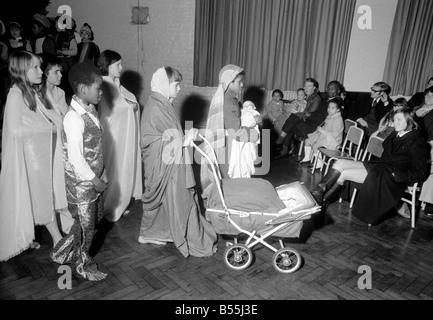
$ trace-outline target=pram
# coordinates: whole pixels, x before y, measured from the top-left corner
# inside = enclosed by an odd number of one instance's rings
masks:
[[[214,186],[206,206],[206,217],[211,223],[215,230],[219,234],[234,236],[234,243],[228,242],[224,254],[224,263],[233,270],[243,270],[249,267],[253,260],[253,254],[251,248],[260,243],[274,252],[272,263],[276,270],[283,273],[292,273],[299,269],[302,259],[298,251],[284,246],[282,238],[298,238],[304,221],[310,218],[312,214],[318,212],[322,209],[316,202],[308,190],[300,182],[296,182],[281,186],[274,189],[270,183],[265,180],[256,178],[232,179],[222,179],[215,152],[210,143],[203,135],[199,134],[199,136],[209,148],[212,158],[193,142],[191,144],[207,161],[212,169],[214,180]],[[251,203],[251,211],[246,207],[243,193],[240,196],[238,192],[249,186],[250,190],[256,185],[260,186],[260,193],[266,196],[269,208],[261,207],[261,203]],[[281,248],[277,249],[264,240],[270,236],[278,237]],[[241,234],[245,234],[249,237],[244,244],[238,243],[237,237]],[[270,188],[272,190],[267,193],[263,191]],[[237,204],[243,200],[244,206]],[[278,201],[281,205],[275,205]],[[249,200],[245,201],[250,205]]]

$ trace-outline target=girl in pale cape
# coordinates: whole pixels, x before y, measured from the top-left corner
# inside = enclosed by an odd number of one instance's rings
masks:
[[[17,255],[31,246],[35,237],[34,230],[35,225],[45,225],[52,236],[54,246],[62,238],[57,225],[54,210],[67,207],[65,183],[62,159],[62,144],[60,136],[62,128],[61,120],[44,97],[37,94],[32,87],[42,82],[41,59],[30,52],[16,52],[11,55],[9,63],[9,70],[13,83],[8,95],[5,110],[3,129],[2,150],[2,165],[0,177],[0,261],[5,261]]]
[[[194,136],[190,132],[184,140],[181,125],[172,105],[172,101],[177,95],[182,77],[178,71],[170,67],[164,67],[157,70],[152,77],[152,93],[143,111],[141,122],[141,139],[142,159],[144,166],[144,193],[142,197],[143,215],[141,224],[139,242],[163,245],[169,242],[173,242],[180,252],[186,257],[190,255],[198,257],[211,256],[216,250],[217,236],[212,226],[200,213],[192,168],[190,164],[189,153],[184,150],[183,145],[187,146]]]
[[[107,49],[99,56],[98,67],[103,77],[102,96],[98,108],[99,117],[104,130],[103,142],[104,146],[104,161],[107,177],[109,183],[103,195],[105,218],[110,221],[117,221],[125,212],[132,198],[140,199],[142,195],[142,183],[140,137],[140,107],[135,96],[120,84],[120,75],[123,70],[121,56],[116,52]]]
[[[206,139],[210,141],[217,157],[220,171],[223,178],[230,178],[228,173],[230,164],[232,140],[236,140],[240,142],[251,142],[256,143],[259,139],[259,134],[252,128],[243,127],[241,123],[241,106],[237,97],[243,87],[244,75],[244,69],[236,65],[228,64],[221,69],[219,73],[219,84],[211,102],[208,114],[206,129]],[[203,161],[201,166],[200,179],[201,177],[202,196],[204,199],[208,197],[214,185],[212,172],[207,164]],[[206,145],[203,150],[212,157],[212,151]],[[259,123],[262,119],[257,119]]]

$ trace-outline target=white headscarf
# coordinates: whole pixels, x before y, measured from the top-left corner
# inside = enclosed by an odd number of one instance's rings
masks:
[[[152,77],[151,84],[151,89],[153,92],[157,92],[161,94],[169,100],[170,99],[169,92],[169,80],[164,66],[155,72]]]
[[[224,94],[231,82],[233,82],[239,73],[241,73],[243,69],[235,65],[229,64],[222,68],[219,73],[219,84],[211,102],[208,115],[206,129],[206,138],[210,141],[213,148],[218,152],[217,149],[223,148],[225,145],[224,112],[223,108],[224,104]],[[213,174],[207,165],[201,165],[201,182],[203,190],[202,196],[206,199],[213,185]],[[204,150],[213,160],[212,151],[205,144]]]
[[[220,70],[219,75],[219,85],[215,94],[214,95],[210,105],[206,127],[210,133],[214,134],[214,137],[210,137],[207,139],[211,140],[212,146],[216,149],[224,147],[225,143],[224,116],[223,110],[224,100],[224,94],[231,82],[235,80],[236,76],[243,71],[243,69],[235,65],[230,64],[225,66]]]

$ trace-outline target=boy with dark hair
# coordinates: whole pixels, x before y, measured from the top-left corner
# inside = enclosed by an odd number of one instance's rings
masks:
[[[107,274],[100,272],[90,256],[89,251],[98,217],[98,212],[102,212],[100,197],[101,193],[106,189],[106,184],[102,178],[103,171],[102,130],[94,105],[98,103],[102,92],[100,88],[102,83],[102,77],[100,72],[94,65],[79,63],[71,68],[68,76],[71,87],[75,93],[70,104],[69,110],[66,114],[63,122],[64,126],[64,144],[63,151],[67,192],[68,207],[75,221],[69,233],[57,244],[52,253],[52,257],[56,262],[73,264],[74,272],[83,278],[93,281],[103,280]]]

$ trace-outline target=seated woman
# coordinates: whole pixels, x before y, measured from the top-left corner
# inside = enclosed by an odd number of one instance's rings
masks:
[[[424,95],[424,103],[418,107],[413,110],[421,120],[421,127],[422,127],[424,136],[428,142],[430,146],[430,160],[431,162],[433,159],[433,96],[433,85],[425,90]],[[426,203],[424,213],[429,219],[433,221],[433,161],[431,164],[430,174],[427,180],[423,184],[419,200]]]
[[[411,109],[405,108],[396,111],[394,117],[394,125],[395,131],[388,136],[383,143],[384,150],[382,156],[378,159],[366,162],[346,160],[338,160],[312,192],[312,194],[318,203],[328,202],[340,194],[344,181],[348,180],[363,184],[353,208],[353,215],[370,225],[375,225],[381,222],[388,212],[396,206],[401,198],[407,186],[424,180],[428,171],[426,163],[427,157],[426,143],[422,135],[415,115]]]
[[[380,138],[385,139],[394,131],[393,117],[396,111],[402,108],[407,108],[409,107],[408,103],[405,98],[399,98],[394,101],[393,109],[388,112],[380,121],[378,130],[372,134],[372,136],[376,136]]]

